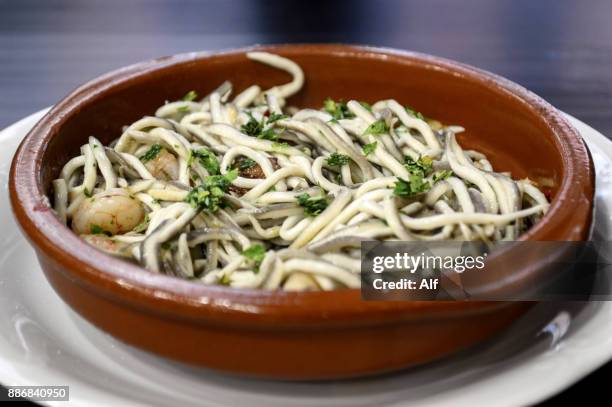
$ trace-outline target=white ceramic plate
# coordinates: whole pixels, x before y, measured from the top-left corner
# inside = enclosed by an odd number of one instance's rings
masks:
[[[171,362],[122,344],[89,324],[65,305],[47,283],[31,249],[14,223],[8,201],[7,180],[11,159],[19,141],[45,112],[41,111],[28,117],[0,132],[0,333],[0,382],[5,385],[69,385],[71,406],[213,406],[228,405],[251,406],[399,406],[408,405],[437,406],[510,406],[531,404],[544,399],[564,389],[612,358],[612,302],[570,303],[541,303],[504,333],[473,349],[435,363],[398,373],[366,379],[323,383],[292,383],[241,379]],[[596,164],[598,204],[602,205],[598,220],[598,232],[604,236],[611,236],[612,190],[612,143],[599,133],[576,119],[569,118],[588,142]],[[384,352],[384,344],[377,348],[364,349],[364,352]],[[51,405],[67,405],[66,401]]]

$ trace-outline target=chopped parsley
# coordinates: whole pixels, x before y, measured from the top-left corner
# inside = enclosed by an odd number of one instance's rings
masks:
[[[275,141],[278,139],[278,134],[275,133],[273,128],[268,128],[264,130],[256,137],[258,138],[266,140]]]
[[[412,116],[422,120],[425,120],[426,118],[423,114],[417,111],[411,107],[409,106],[405,106],[405,110]]]
[[[163,147],[159,144],[153,144],[147,152],[140,157],[140,160],[146,163],[147,162],[152,160],[156,158],[156,157],[161,151]]]
[[[259,267],[265,256],[265,249],[261,244],[256,244],[250,246],[241,253],[245,257],[253,262],[255,267],[255,272],[259,272]]]
[[[354,118],[355,116],[348,108],[346,103],[342,100],[336,101],[330,98],[326,98],[323,105],[323,109],[332,116],[334,120],[347,119]]]
[[[366,102],[360,101],[359,100],[359,104],[364,108],[370,112],[372,112],[372,108],[370,104]]]
[[[191,150],[189,159],[187,164],[191,165],[193,161],[197,159],[201,166],[207,170],[210,175],[216,175],[220,174],[220,165],[218,160],[216,156],[213,152],[206,148],[202,148],[197,150]]]
[[[192,207],[206,210],[210,212],[216,212],[218,209],[226,206],[225,193],[228,192],[231,182],[238,176],[238,172],[236,170],[232,170],[225,175],[213,175],[205,177],[202,184],[194,188],[190,191],[185,199]]]
[[[405,156],[404,161],[404,165],[410,174],[419,176],[424,177],[430,174],[433,170],[433,161],[431,157],[425,156],[419,157],[415,162],[410,156]]]
[[[140,233],[144,232],[148,228],[149,222],[150,221],[149,214],[146,214],[144,220],[139,224],[132,230],[133,232]]]
[[[431,187],[431,184],[426,180],[424,178],[417,175],[410,175],[408,180],[403,179],[398,177],[397,181],[394,187],[394,195],[401,197],[410,197],[420,193],[428,191]]]
[[[92,193],[88,188],[84,188],[83,192],[86,197],[92,197]]]
[[[327,197],[323,195],[316,196],[312,196],[306,193],[304,193],[296,196],[297,203],[304,208],[304,211],[307,216],[316,216],[322,213],[326,209],[329,204]]]
[[[373,135],[378,135],[386,133],[390,130],[387,124],[384,120],[380,119],[378,119],[366,128],[364,135],[372,134]]]
[[[238,162],[238,169],[242,170],[246,170],[255,167],[257,164],[258,163],[254,160],[250,158],[244,158]]]
[[[191,90],[181,99],[184,101],[191,101],[195,100],[198,96],[197,92],[193,90]]]
[[[250,116],[250,120],[245,124],[241,126],[241,132],[242,132],[252,137],[257,137],[263,130],[263,121],[261,122],[257,121],[251,114]]]
[[[372,143],[366,144],[362,147],[362,151],[365,156],[367,156],[371,154],[375,151],[377,146],[377,142],[376,141]]]
[[[334,152],[326,159],[327,164],[332,167],[341,167],[350,163],[350,157],[346,155]]]
[[[288,115],[273,113],[268,117],[267,122],[269,124],[270,124],[280,120],[289,118],[289,116]]]
[[[453,171],[449,170],[444,170],[435,173],[432,178],[434,184],[442,180],[444,180],[448,178],[453,175]]]
[[[425,178],[433,172],[433,161],[431,157],[425,156],[420,157],[416,160],[414,160],[406,155],[404,165],[410,174],[408,180],[399,177],[394,187],[394,195],[402,197],[408,197],[431,190],[432,185],[439,181],[447,178],[452,175],[452,171],[448,170],[440,171],[435,173],[432,178],[432,182],[430,182]]]
[[[273,121],[267,120],[267,124],[265,117],[261,121],[257,121],[253,116],[249,114],[250,120],[246,124],[242,125],[240,129],[242,133],[249,135],[249,136],[272,141],[276,141],[278,138],[278,134],[275,133],[273,128],[270,127],[266,129],[265,125],[273,122],[274,121],[280,120],[279,115],[272,115]]]
[[[103,229],[103,228],[98,225],[94,224],[90,224],[90,233],[93,234],[103,234],[107,236],[112,236],[112,233]]]
[[[184,105],[177,108],[178,113],[179,112],[186,112],[190,110],[190,107],[188,105]]]

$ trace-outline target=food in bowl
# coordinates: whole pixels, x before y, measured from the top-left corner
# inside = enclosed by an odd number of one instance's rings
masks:
[[[120,137],[105,147],[94,135],[81,148],[81,154],[68,161],[53,184],[54,209],[58,217],[87,242],[104,251],[141,264],[147,270],[212,284],[246,288],[297,290],[328,290],[360,287],[360,243],[364,240],[514,240],[536,223],[549,207],[548,198],[530,179],[514,180],[508,172],[495,172],[487,157],[479,151],[462,149],[454,135],[464,129],[434,121],[390,98],[372,103],[326,99],[321,110],[301,109],[288,105],[286,99],[299,92],[305,82],[302,69],[294,61],[268,52],[249,52],[246,57],[290,73],[292,81],[264,90],[254,84],[231,98],[233,87],[228,80],[202,99],[194,90],[180,100],[162,105],[152,117],[147,116],[126,127]]]

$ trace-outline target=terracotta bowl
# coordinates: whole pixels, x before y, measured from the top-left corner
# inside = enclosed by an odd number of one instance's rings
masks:
[[[237,374],[282,379],[321,379],[351,377],[390,371],[430,361],[482,341],[510,324],[530,307],[528,303],[486,302],[383,302],[361,301],[359,290],[289,293],[209,287],[145,271],[137,266],[109,256],[88,245],[55,218],[45,198],[64,163],[79,152],[79,148],[92,133],[106,143],[119,136],[121,127],[155,111],[164,101],[176,99],[193,89],[203,95],[228,78],[238,91],[255,82],[265,88],[290,79],[286,74],[248,60],[243,49],[219,53],[190,53],[141,63],[107,74],[80,87],[57,104],[28,134],[14,157],[10,175],[10,198],[17,221],[35,249],[46,278],[66,303],[90,322],[128,344],[177,360]],[[468,131],[459,138],[463,145],[487,153],[497,170],[511,170],[514,176],[548,180],[552,206],[544,219],[521,238],[539,240],[586,240],[591,219],[594,179],[592,164],[581,138],[556,109],[529,91],[498,76],[448,60],[410,52],[343,45],[289,45],[258,48],[290,57],[302,66],[308,79],[303,90],[290,101],[294,105],[320,107],[325,97],[371,101],[392,97],[444,122],[463,125]]]

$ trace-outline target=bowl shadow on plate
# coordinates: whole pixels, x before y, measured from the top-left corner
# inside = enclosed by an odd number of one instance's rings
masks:
[[[125,344],[98,330],[75,313],[71,312],[78,328],[104,355],[113,360],[120,360],[135,374],[148,377],[159,385],[164,385],[164,376],[172,376],[172,383],[181,382],[185,384],[184,388],[176,388],[178,394],[196,397],[202,393],[203,388],[198,388],[198,384],[235,391],[284,397],[327,398],[332,396],[358,398],[367,394],[371,403],[372,397],[377,395],[383,399],[401,391],[413,398],[420,399],[431,395],[434,388],[439,390],[441,382],[451,388],[459,388],[478,381],[498,371],[513,369],[527,359],[546,352],[554,352],[559,342],[568,337],[596,312],[602,304],[598,302],[542,302],[535,306],[506,330],[481,344],[469,349],[431,363],[396,372],[362,378],[328,381],[292,382],[240,377],[204,368],[194,367],[153,355]],[[363,351],[379,351],[378,348]]]

